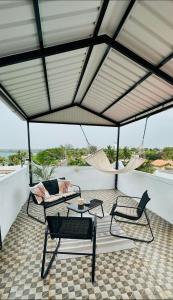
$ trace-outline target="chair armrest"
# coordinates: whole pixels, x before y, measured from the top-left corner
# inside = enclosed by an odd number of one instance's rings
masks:
[[[138,207],[132,206],[119,205],[118,206],[116,202],[114,205],[113,203],[113,206],[111,210],[110,215],[114,215],[115,213],[116,208],[119,207],[133,208],[134,209],[143,211],[142,210],[142,209]]]
[[[78,192],[81,193],[81,189],[80,186],[72,184],[72,187],[77,187],[78,188]]]
[[[142,199],[139,197],[127,196],[123,196],[119,195],[121,196],[117,196],[116,200],[116,204],[118,204],[118,198],[131,198]]]
[[[118,207],[122,207],[131,208],[138,209],[138,207],[132,206],[119,205],[115,206]]]

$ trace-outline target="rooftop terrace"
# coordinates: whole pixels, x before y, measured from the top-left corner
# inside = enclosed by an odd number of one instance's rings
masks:
[[[96,260],[96,282],[92,286],[90,275],[90,258],[87,257],[69,258],[65,260],[56,260],[52,266],[50,273],[44,281],[40,277],[40,272],[44,233],[44,225],[39,224],[26,216],[26,205],[24,205],[16,220],[12,226],[4,242],[3,249],[0,253],[0,291],[1,299],[173,299],[173,226],[163,219],[150,211],[149,215],[155,237],[155,241],[151,244],[135,243],[132,249],[102,254],[98,254]],[[82,192],[82,196],[88,199],[95,197],[104,200],[104,210],[109,213],[112,204],[120,193],[113,190],[99,190]],[[134,233],[138,236],[145,234],[145,228],[137,228],[133,226],[123,225],[124,230],[130,234]],[[57,209],[63,215],[67,213],[66,204],[61,204],[58,208],[49,210],[49,214],[57,214]],[[39,213],[34,208],[35,214]]]

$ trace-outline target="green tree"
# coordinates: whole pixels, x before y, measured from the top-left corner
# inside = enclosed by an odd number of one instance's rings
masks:
[[[71,165],[76,166],[86,166],[87,164],[85,160],[81,158],[73,158],[75,159],[70,159],[68,163],[68,165],[70,165],[73,166]]]
[[[111,163],[115,162],[116,154],[116,152],[114,148],[109,145],[108,147],[107,145],[107,148],[105,150],[107,156],[110,162]]]
[[[155,160],[161,158],[160,154],[160,150],[156,149],[145,149],[145,156],[147,160]]]
[[[168,159],[173,160],[173,147],[165,147],[164,149],[163,147],[162,153],[163,159],[167,159],[166,160]]]
[[[124,147],[123,150],[123,156],[124,160],[126,160],[130,159],[131,155],[131,152],[128,147]]]
[[[17,154],[11,154],[13,155],[9,155],[8,158],[8,165],[19,165],[20,164],[20,160]]]
[[[20,161],[20,164],[23,165],[25,161],[28,157],[28,153],[25,151],[18,150],[16,156]]]
[[[90,145],[89,148],[89,152],[90,154],[94,154],[97,150],[97,147],[93,145]]]
[[[7,160],[5,157],[0,156],[0,165],[4,166],[5,164],[6,166]]]
[[[148,173],[154,173],[155,169],[151,164],[152,163],[148,160],[146,160],[143,165],[140,166],[137,170]]]
[[[33,158],[33,160],[37,163],[41,164],[42,165],[57,165],[60,160],[65,158],[65,148],[62,146],[58,148],[52,148],[41,151],[38,152]]]

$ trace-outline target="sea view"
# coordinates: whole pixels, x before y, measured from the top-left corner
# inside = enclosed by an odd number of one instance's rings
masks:
[[[8,150],[4,149],[1,150],[0,148],[0,157],[7,157],[11,155],[16,153],[19,149],[6,149]],[[32,150],[32,153],[35,154],[40,151],[40,149],[38,150],[39,149],[34,150],[36,149]],[[29,151],[26,149],[21,149],[19,150],[25,151]]]
[[[17,149],[16,151],[12,150],[6,150],[8,151],[4,150],[0,150],[0,156],[3,157],[8,157],[8,156],[13,154],[17,152]]]

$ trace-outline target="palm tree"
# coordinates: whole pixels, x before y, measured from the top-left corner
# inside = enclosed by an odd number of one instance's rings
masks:
[[[112,163],[115,161],[116,153],[115,149],[109,145],[108,147],[107,145],[107,149],[105,151],[108,158],[111,164]]]

